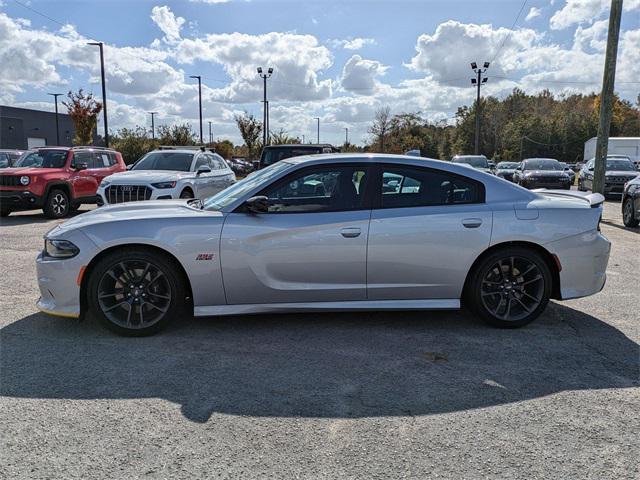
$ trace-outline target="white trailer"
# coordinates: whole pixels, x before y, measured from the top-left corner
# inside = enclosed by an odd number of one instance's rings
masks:
[[[609,137],[607,155],[624,155],[628,157],[637,165],[640,163],[640,137]],[[593,137],[586,142],[584,148],[584,163],[595,157],[596,145],[597,138]]]

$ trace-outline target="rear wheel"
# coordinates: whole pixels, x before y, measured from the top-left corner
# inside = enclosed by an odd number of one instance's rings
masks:
[[[0,211],[0,217],[6,217],[10,215],[12,211],[12,210],[5,208],[1,208]]]
[[[185,288],[184,283],[173,262],[164,256],[142,249],[134,249],[121,252],[115,252],[100,260],[91,271],[87,291],[90,310],[105,327],[121,335],[128,336],[144,336],[153,334],[165,328],[169,322],[181,314],[185,301]]]
[[[490,254],[475,268],[471,278],[469,295],[473,309],[486,322],[494,326],[504,328],[514,328],[524,326],[537,318],[547,306],[551,294],[552,278],[549,268],[543,258],[535,251],[521,247],[509,247]]]
[[[54,189],[49,194],[47,198],[43,209],[46,216],[50,218],[62,218],[68,215],[70,208],[70,201],[66,192],[59,189]]]
[[[634,198],[628,198],[624,200],[623,209],[623,222],[625,226],[630,227],[638,227],[640,224],[640,220],[635,217],[634,206]]]

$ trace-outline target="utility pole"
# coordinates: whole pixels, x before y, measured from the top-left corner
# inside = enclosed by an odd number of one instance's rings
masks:
[[[269,145],[269,127],[268,112],[267,89],[267,79],[271,76],[273,72],[272,66],[267,69],[267,73],[263,73],[262,67],[258,67],[257,72],[263,80],[263,146]]]
[[[209,129],[209,143],[211,144],[213,143],[212,130],[212,121],[208,121]]]
[[[345,127],[345,145],[348,145],[349,141],[348,143],[348,127]]]
[[[488,78],[481,76],[488,70],[490,63],[485,61],[482,68],[478,68],[476,62],[472,62],[471,65],[472,70],[476,73],[476,78],[471,78],[471,84],[476,85],[477,91],[475,121],[475,131],[474,154],[479,155],[480,130],[480,113],[481,103],[480,93],[481,85],[487,82]]]
[[[60,147],[59,129],[58,108],[58,96],[60,96],[63,94],[55,93],[48,93],[48,95],[50,95],[54,97],[55,105],[55,113],[56,135],[56,145]]]
[[[154,116],[159,112],[146,112],[149,113],[151,116],[152,136],[152,140],[155,140],[155,127]]]
[[[201,76],[197,75],[193,75],[189,77],[198,80],[199,103],[199,124],[200,142],[201,146],[203,143],[203,128],[202,111],[202,107]]]
[[[107,116],[107,106],[106,89],[105,76],[104,61],[103,46],[103,42],[89,42],[88,45],[99,46],[100,56],[101,71],[102,93],[103,108],[104,122],[104,137],[105,147],[109,147],[108,123]]]
[[[623,0],[612,0],[609,20],[608,33],[602,89],[600,100],[599,123],[595,157],[594,174],[592,189],[593,193],[599,193],[604,194],[604,190],[606,169],[606,160],[613,104],[613,99],[615,79],[616,62]]]
[[[302,144],[306,143],[305,142],[305,136],[306,135],[302,134]]]
[[[318,117],[314,117],[314,118],[317,122],[317,144],[320,144],[320,118]]]

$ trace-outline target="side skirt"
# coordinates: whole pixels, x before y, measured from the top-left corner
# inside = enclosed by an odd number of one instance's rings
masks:
[[[432,300],[388,300],[366,301],[332,302],[288,303],[260,304],[225,305],[203,306],[195,306],[194,311],[194,316],[241,315],[263,313],[288,313],[311,312],[396,310],[454,310],[460,308],[460,299],[434,299]]]

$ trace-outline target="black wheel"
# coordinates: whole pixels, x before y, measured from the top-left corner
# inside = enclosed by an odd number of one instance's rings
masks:
[[[585,191],[583,184],[581,180],[578,180],[578,191]]]
[[[68,215],[70,208],[70,201],[66,192],[59,189],[54,189],[48,194],[43,211],[48,218],[62,218]]]
[[[483,259],[474,271],[471,278],[469,295],[472,308],[488,323],[494,326],[504,328],[514,328],[523,326],[536,319],[547,306],[551,294],[552,280],[551,273],[544,259],[537,252],[521,247],[510,247],[495,252]]]
[[[634,206],[634,198],[626,198],[623,204],[623,222],[626,227],[638,227],[640,224],[640,220],[635,217]]]
[[[12,210],[4,208],[0,209],[0,217],[5,217],[9,216],[12,212]]]
[[[91,271],[87,291],[90,310],[104,326],[121,335],[128,336],[144,336],[153,334],[165,328],[169,322],[182,314],[185,303],[185,287],[174,262],[164,256],[145,250],[133,249],[121,252],[115,252],[102,259]]]
[[[187,188],[181,192],[180,197],[182,199],[193,199],[194,197],[194,196],[193,192],[189,189]]]

